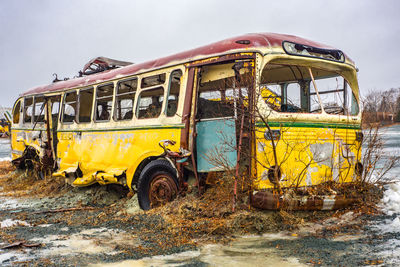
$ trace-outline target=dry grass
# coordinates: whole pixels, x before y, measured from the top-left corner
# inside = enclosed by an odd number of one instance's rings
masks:
[[[233,189],[233,179],[227,176],[222,177],[213,185],[200,197],[195,194],[189,194],[163,206],[148,211],[149,214],[160,215],[168,222],[169,227],[165,230],[176,237],[177,242],[184,244],[200,242],[203,243],[228,242],[234,237],[246,234],[259,234],[267,232],[276,232],[282,230],[295,228],[304,223],[304,214],[297,216],[297,214],[285,212],[263,211],[254,209],[245,204],[247,200],[247,195],[242,192],[239,196],[235,212],[232,211]]]
[[[245,204],[247,200],[246,192],[240,193],[235,212],[232,212],[233,186],[233,179],[228,177],[220,177],[215,184],[211,187],[200,197],[192,194],[179,198],[173,202],[169,203],[164,206],[149,211],[150,214],[157,214],[162,216],[170,225],[166,231],[175,235],[180,244],[194,242],[199,242],[203,243],[212,242],[226,242],[237,236],[245,234],[259,234],[267,232],[276,232],[284,230],[292,230],[296,229],[306,222],[322,220],[332,216],[343,214],[350,209],[359,214],[370,214],[378,212],[377,205],[382,196],[383,189],[378,186],[370,184],[350,184],[327,183],[298,193],[307,196],[337,193],[344,195],[350,198],[354,196],[362,196],[359,203],[345,210],[328,212],[324,211],[307,212],[289,211],[282,210],[278,212],[274,211],[264,211],[254,209]]]
[[[189,194],[184,197],[180,197],[174,201],[163,206],[150,210],[149,213],[161,215],[170,225],[168,231],[178,237],[181,243],[190,243],[195,239],[199,239],[212,241],[216,241],[216,236],[228,234],[229,229],[226,227],[231,215],[232,205],[232,196],[231,187],[226,183],[219,183],[209,189],[201,196],[196,196],[196,193]]]
[[[16,169],[15,168],[9,161],[0,161],[0,175],[3,175],[8,173]]]
[[[21,171],[17,170],[12,166],[10,162],[5,161],[0,163],[0,186],[2,190],[4,196],[20,197],[35,196],[40,197],[49,196],[53,196],[59,194],[65,187],[65,182],[63,179],[51,177],[46,177],[42,180],[38,180],[31,172]]]

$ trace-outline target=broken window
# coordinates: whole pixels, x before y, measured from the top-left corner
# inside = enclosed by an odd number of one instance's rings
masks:
[[[77,100],[77,93],[76,91],[72,91],[65,94],[63,108],[63,122],[66,123],[70,123],[75,121],[76,114]]]
[[[20,120],[21,106],[21,100],[18,100],[18,101],[15,106],[13,112],[13,122],[14,124],[18,124]]]
[[[319,79],[315,78],[315,82],[317,89],[314,87],[314,83],[310,83],[311,110],[311,113],[321,112],[321,106],[319,105],[318,94],[325,112],[329,114],[347,114],[347,110],[345,106],[344,97],[344,92],[345,80],[340,76],[334,76],[336,77],[323,78]]]
[[[86,123],[91,121],[91,117],[93,100],[93,88],[88,88],[86,89],[81,89],[79,92],[79,118],[78,122],[81,123]]]
[[[116,93],[114,119],[117,120],[129,120],[133,118],[133,107],[135,95],[137,88],[137,78],[121,81],[118,84]]]
[[[233,116],[234,110],[226,101],[226,100],[222,95],[221,91],[217,90],[212,90],[214,91],[209,91],[201,92],[199,96],[198,103],[198,107],[197,118],[202,119],[222,117],[226,117]]]
[[[284,85],[283,90],[285,91],[286,95],[286,96],[283,103],[281,103],[281,111],[286,112],[300,112],[304,111],[301,107],[301,96],[300,92],[302,91],[301,85],[298,83],[291,83]]]
[[[279,85],[269,85],[268,87],[266,86],[262,86],[261,89],[261,96],[264,102],[272,109],[276,111],[281,111],[282,101],[281,96],[280,98],[281,92],[281,86]]]
[[[113,93],[114,85],[112,84],[106,84],[108,85],[98,86],[96,90],[96,111],[95,109],[96,117],[95,115],[96,121],[109,121],[111,116],[110,117],[112,107]]]
[[[298,113],[321,113],[323,108],[326,113],[331,114],[356,114],[357,104],[355,100],[349,100],[349,96],[352,95],[352,90],[343,77],[334,72],[315,68],[310,68],[302,66],[290,65],[270,64],[264,68],[261,79],[261,96],[264,102],[272,109],[279,112]],[[354,112],[349,113],[351,107]],[[312,76],[310,75],[310,69]],[[313,76],[314,82],[312,80]]]
[[[166,74],[164,73],[162,74],[160,74],[147,77],[143,78],[142,77],[141,84],[141,88],[147,88],[153,86],[164,84],[166,79]]]
[[[239,92],[238,88],[240,87],[235,80],[234,76],[235,76],[234,70],[232,69],[233,63],[217,65],[207,67],[203,67],[203,71],[199,89],[199,95],[197,105],[197,113],[196,117],[199,119],[203,119],[223,117],[230,117],[234,116],[235,108],[235,102],[239,96]],[[244,89],[240,91],[244,93]]]
[[[180,87],[181,83],[182,71],[180,70],[176,70],[171,73],[170,78],[169,85],[169,89],[167,103],[167,109],[166,114],[169,118],[175,115],[177,110],[179,97]]]
[[[24,114],[23,112],[24,118],[24,123],[30,123],[32,122],[33,108],[33,97],[28,97],[24,99]]]
[[[60,101],[61,97],[59,94],[58,96],[54,96],[50,98],[51,104],[51,113],[53,121],[58,119],[58,115],[60,110]]]
[[[164,88],[162,87],[156,87],[158,88],[149,89],[141,92],[138,98],[137,111],[136,110],[137,118],[141,119],[148,118],[158,118],[161,113],[162,106],[164,98]]]
[[[45,108],[44,110],[45,104],[44,106],[45,102],[44,97],[35,97],[34,111],[34,122],[37,123],[42,123],[44,122],[45,114]]]

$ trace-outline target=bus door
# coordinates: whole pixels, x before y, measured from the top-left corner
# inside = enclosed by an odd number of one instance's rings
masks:
[[[36,110],[40,110],[39,115],[35,116],[35,120],[44,122],[44,131],[41,131],[40,137],[40,141],[41,145],[44,149],[45,156],[41,160],[43,164],[43,168],[41,172],[45,170],[51,170],[54,166],[54,162],[56,158],[57,132],[58,117],[61,95],[55,96],[48,96],[43,98],[41,102],[35,101],[35,115],[37,114]]]
[[[50,133],[51,143],[53,158],[54,159],[56,159],[57,151],[57,146],[58,140],[57,135],[57,131],[59,119],[60,106],[61,100],[61,95],[56,95],[58,96],[53,96],[48,99],[47,106],[47,113],[50,118],[48,120],[48,125]]]
[[[200,173],[215,171],[222,171],[231,169],[235,169],[238,157],[237,147],[241,120],[241,115],[244,111],[244,103],[247,96],[247,89],[243,86],[244,79],[237,78],[240,73],[236,68],[238,62],[206,66],[202,66],[198,80],[197,92],[196,133],[196,147],[197,171]]]

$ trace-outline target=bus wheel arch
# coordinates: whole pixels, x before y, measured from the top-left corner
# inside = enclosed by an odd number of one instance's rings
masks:
[[[138,181],[141,173],[144,168],[151,162],[157,159],[159,157],[155,156],[150,156],[145,158],[144,158],[137,166],[134,171],[132,178],[130,182],[130,188],[134,189],[134,185],[137,188]]]
[[[178,194],[178,179],[176,175],[176,170],[167,159],[163,158],[159,158],[152,161],[145,166],[141,172],[139,178],[137,185],[137,190],[139,205],[143,210],[147,210],[164,204],[175,199]]]

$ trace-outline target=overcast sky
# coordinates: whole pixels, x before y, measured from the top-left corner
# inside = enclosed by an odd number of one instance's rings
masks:
[[[344,51],[355,61],[359,71],[359,84],[363,95],[372,90],[384,90],[400,86],[400,1],[394,0],[312,1],[302,0],[269,1],[231,0],[161,1],[109,0],[0,0],[0,57],[2,65],[0,73],[0,105],[8,107],[12,106],[18,95],[32,87],[49,83],[53,80],[52,73],[57,73],[59,78],[72,77],[92,58],[102,56],[138,63],[193,48],[230,37],[253,32],[271,32],[292,34],[330,45]]]

